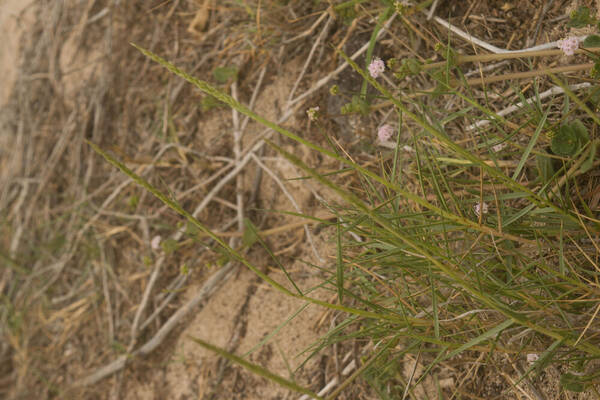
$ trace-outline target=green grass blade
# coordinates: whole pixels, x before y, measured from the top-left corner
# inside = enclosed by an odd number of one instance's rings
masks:
[[[522,156],[512,177],[513,180],[516,180],[521,172],[535,144],[536,144],[540,134],[544,127],[549,111],[548,109],[544,114],[537,127]]]
[[[344,265],[342,255],[342,247],[341,236],[342,238],[341,229],[341,223],[338,219],[336,241],[337,239],[337,277],[336,282],[338,293],[338,299],[341,305],[343,301],[344,283]]]
[[[323,399],[320,396],[308,389],[302,387],[297,384],[271,372],[260,366],[228,352],[218,347],[199,339],[189,336],[190,340],[207,349],[250,371],[252,373],[274,382],[279,385],[300,393],[308,395],[315,399]]]

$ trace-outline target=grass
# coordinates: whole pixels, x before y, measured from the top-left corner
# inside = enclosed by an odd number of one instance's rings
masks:
[[[350,191],[272,142],[270,146],[315,180],[337,192],[347,203],[338,213],[338,246],[337,272],[326,280],[337,291],[339,300],[355,304],[353,309],[340,304],[319,302],[291,292],[261,273],[246,261],[240,260],[280,291],[351,315],[344,330],[330,332],[322,341],[330,343],[352,339],[384,346],[369,363],[369,380],[385,398],[398,398],[412,389],[395,374],[391,374],[381,365],[397,363],[404,354],[418,350],[428,362],[416,385],[435,367],[468,351],[481,352],[488,358],[498,354],[542,354],[519,380],[552,364],[567,365],[571,373],[565,373],[561,381],[565,389],[578,390],[593,388],[600,376],[592,371],[600,355],[600,341],[596,329],[598,282],[600,252],[596,240],[600,222],[581,199],[579,186],[585,183],[585,177],[573,178],[568,175],[557,191],[548,191],[574,162],[576,158],[562,158],[563,167],[546,183],[536,173],[532,150],[543,151],[540,134],[559,122],[548,117],[554,104],[537,104],[540,108],[516,130],[503,118],[479,136],[496,137],[519,148],[523,131],[534,129],[512,175],[496,164],[501,154],[496,154],[472,141],[472,146],[462,146],[444,125],[431,123],[424,101],[418,102],[394,95],[386,85],[375,80],[345,55],[340,55],[385,99],[390,101],[401,126],[410,132],[415,152],[413,161],[402,160],[398,151],[383,156],[380,171],[367,169],[333,149],[320,147],[261,117],[207,83],[194,78],[153,53],[134,45],[144,54],[207,93],[260,123],[352,169],[358,186]],[[457,92],[431,73],[430,79],[441,84],[444,96],[457,98],[493,119],[497,114],[464,93]],[[589,132],[597,129],[595,113],[571,92],[567,92],[575,105],[565,111],[586,121]],[[473,215],[473,205],[481,202],[491,204],[490,214]],[[407,176],[401,177],[396,168],[407,161],[413,169]],[[352,241],[349,231],[364,239],[359,243]],[[453,111],[466,116],[468,108]],[[255,369],[261,376],[274,378],[265,372]],[[401,391],[389,390],[390,381]],[[185,216],[183,210],[169,204],[175,210]],[[565,87],[558,77],[553,78],[561,87]],[[238,259],[238,253],[226,248]],[[591,245],[581,245],[587,239]]]
[[[579,50],[575,64],[562,68],[538,68],[538,60],[552,60],[560,53],[547,49],[520,54],[464,55],[465,42],[443,31],[419,32],[415,27],[421,9],[428,10],[430,0],[400,14],[394,28],[426,43],[415,55],[429,63],[397,61],[394,71],[387,70],[384,78],[372,79],[365,68],[372,56],[410,46],[395,35],[386,43],[377,35],[397,8],[392,1],[337,1],[331,11],[351,22],[361,20],[368,46],[365,55],[354,61],[338,47],[330,55],[348,63],[362,83],[353,93],[362,103],[345,109],[370,120],[371,130],[385,122],[398,126],[395,142],[375,147],[375,134],[360,143],[346,146],[333,136],[326,113],[313,123],[323,136],[316,138],[261,115],[238,99],[237,85],[248,72],[236,70],[214,85],[159,55],[172,47],[150,51],[139,36],[133,46],[147,58],[164,68],[232,109],[234,129],[240,136],[245,117],[281,135],[266,137],[249,146],[236,135],[231,153],[223,159],[199,154],[197,159],[225,163],[217,183],[235,187],[236,196],[243,184],[232,171],[244,169],[257,143],[268,143],[268,153],[279,155],[303,173],[302,180],[320,184],[339,200],[324,199],[318,206],[331,212],[332,218],[305,217],[307,221],[333,227],[334,261],[312,266],[322,279],[318,286],[333,295],[325,302],[295,282],[287,263],[264,237],[270,230],[259,229],[240,198],[222,200],[238,235],[225,235],[200,220],[201,211],[178,194],[188,189],[158,177],[152,181],[143,167],[133,168],[120,161],[121,149],[93,138],[85,142],[125,178],[107,198],[120,196],[113,218],[134,219],[148,230],[148,209],[165,205],[184,218],[188,227],[172,218],[151,222],[151,230],[173,233],[162,245],[170,247],[163,258],[144,255],[146,285],[129,292],[138,294],[127,317],[134,322],[124,327],[110,325],[106,339],[117,349],[111,371],[122,369],[130,357],[148,354],[161,344],[153,339],[141,346],[136,344],[151,321],[142,314],[161,275],[164,257],[175,257],[189,246],[201,246],[220,256],[225,269],[239,262],[283,295],[328,309],[336,323],[303,354],[305,364],[325,349],[351,349],[353,367],[343,374],[338,366],[337,385],[321,397],[319,387],[301,385],[290,371],[288,379],[201,338],[191,338],[195,343],[260,376],[308,397],[334,399],[348,394],[361,381],[370,396],[385,399],[426,398],[468,398],[469,392],[492,396],[478,383],[477,369],[486,368],[485,376],[502,375],[508,383],[497,396],[506,398],[518,390],[534,394],[549,370],[558,371],[562,393],[584,392],[600,397],[600,339],[599,335],[600,253],[597,190],[598,148],[597,82],[586,75],[595,62],[593,51]],[[123,282],[110,267],[115,257],[97,239],[136,229],[125,221],[95,236],[86,231],[100,218],[88,208],[85,196],[74,211],[54,220],[76,228],[65,236],[48,234],[48,226],[37,226],[49,251],[34,241],[28,254],[0,250],[0,259],[14,275],[29,283],[35,260],[65,268],[67,295],[83,294],[59,311],[48,304],[17,300],[45,297],[45,279],[32,289],[14,284],[3,300],[4,335],[22,358],[22,380],[41,361],[27,358],[27,345],[33,334],[47,328],[33,317],[34,313],[49,316],[50,321],[68,321],[66,330],[77,330],[104,306],[108,315],[122,310],[111,307],[110,294],[121,296]],[[146,114],[160,116],[147,123],[154,137],[174,138],[177,161],[187,167],[187,154],[176,135],[179,115],[166,101]],[[245,2],[231,2],[242,20],[249,19],[257,26],[256,35],[274,35],[276,23]],[[520,71],[482,72],[474,80],[462,72],[466,64],[509,60]],[[246,254],[252,246],[265,248],[269,263],[282,270],[288,282],[277,282]],[[59,383],[38,373],[50,397],[65,395]],[[169,319],[155,337],[164,338],[177,320]],[[333,173],[306,161],[318,159],[337,168]],[[177,291],[188,273],[170,276]],[[563,94],[543,95],[550,85],[560,88]],[[74,259],[86,267],[79,270],[64,266]],[[300,146],[317,156],[307,158],[297,155]],[[475,212],[475,205],[487,204],[489,212]],[[73,282],[78,289],[98,285],[94,290],[69,290]],[[499,112],[518,103],[522,104],[510,113]],[[556,74],[583,70],[577,77]],[[133,216],[119,214],[125,205]],[[319,73],[319,66],[308,66],[312,74]],[[573,83],[589,82],[575,91]],[[47,296],[62,299],[63,291]],[[92,376],[82,386],[97,382]],[[193,238],[183,246],[181,237]],[[318,28],[309,36],[316,41]],[[189,270],[184,259],[180,270]],[[528,363],[527,354],[538,356]]]

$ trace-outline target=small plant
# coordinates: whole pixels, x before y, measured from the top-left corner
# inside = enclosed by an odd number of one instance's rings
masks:
[[[580,120],[576,120],[570,123],[561,125],[556,132],[552,135],[551,144],[551,149],[554,154],[565,157],[574,157],[590,140],[588,131]]]

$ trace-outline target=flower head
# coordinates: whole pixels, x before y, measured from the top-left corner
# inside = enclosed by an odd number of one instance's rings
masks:
[[[493,146],[492,145],[492,150],[495,152],[499,152],[503,150],[506,146],[506,143],[500,143]]]
[[[371,77],[376,78],[385,71],[385,65],[383,61],[379,58],[375,57],[369,65],[368,67],[369,73]]]
[[[579,46],[579,39],[576,37],[571,37],[573,36],[557,41],[557,47],[562,50],[565,55],[568,56],[572,56]]]
[[[151,247],[153,250],[157,250],[160,249],[161,237],[160,235],[157,235],[153,237],[151,241]]]
[[[527,354],[527,362],[530,364],[532,364],[539,360],[539,355],[535,353],[531,353]]]
[[[385,142],[390,140],[390,139],[393,135],[394,131],[393,127],[387,124],[385,124],[378,128],[378,133],[377,131],[378,138],[381,142]]]
[[[307,110],[307,114],[310,121],[316,121],[318,117],[319,113],[319,106],[314,106],[316,107],[312,107]]]
[[[482,203],[478,202],[474,207],[474,212],[479,218],[481,215],[482,214],[487,214],[489,210],[488,205],[484,202]]]

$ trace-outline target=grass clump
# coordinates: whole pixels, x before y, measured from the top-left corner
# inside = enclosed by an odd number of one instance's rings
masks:
[[[327,345],[353,340],[373,347],[360,370],[380,398],[406,398],[422,382],[442,374],[443,367],[459,359],[477,359],[489,365],[496,365],[502,357],[525,366],[518,381],[538,375],[552,364],[564,371],[560,380],[563,390],[575,391],[594,390],[600,378],[596,371],[600,354],[600,338],[598,334],[599,246],[600,220],[582,195],[582,188],[597,185],[598,178],[587,173],[598,165],[596,154],[598,121],[588,105],[589,97],[575,95],[557,76],[551,76],[567,93],[563,99],[524,101],[512,121],[479,102],[461,73],[456,58],[449,57],[442,74],[433,68],[426,72],[438,89],[421,97],[394,90],[395,83],[376,80],[342,53],[340,54],[377,94],[367,98],[365,86],[355,98],[374,103],[386,102],[400,129],[392,151],[382,152],[378,169],[367,168],[340,152],[314,144],[260,116],[213,87],[189,75],[153,53],[138,47],[143,53],[186,80],[240,112],[295,141],[333,159],[354,172],[352,189],[304,162],[273,142],[270,146],[317,181],[335,191],[346,203],[329,205],[337,215],[337,270],[327,270],[324,284],[337,293],[338,303],[324,303],[284,289],[278,284],[262,276],[282,292],[346,313],[346,320],[315,344],[315,351]],[[493,122],[469,137],[458,134],[458,122],[477,118]],[[430,109],[439,100],[458,103],[455,110],[438,120],[441,109]],[[401,370],[408,357],[414,359],[414,370],[407,377]],[[538,97],[544,81],[535,79],[531,90]],[[412,147],[409,156],[399,149],[404,142]],[[425,71],[403,65],[414,75]],[[443,396],[438,379],[438,396]]]

